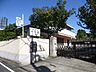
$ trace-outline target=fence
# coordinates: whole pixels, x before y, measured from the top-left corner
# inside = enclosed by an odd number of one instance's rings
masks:
[[[60,56],[70,57],[83,58],[91,58],[96,56],[96,41],[95,40],[93,41],[72,41],[72,46],[70,47],[66,46],[62,46],[61,44],[61,46],[59,45],[57,49],[57,55]]]

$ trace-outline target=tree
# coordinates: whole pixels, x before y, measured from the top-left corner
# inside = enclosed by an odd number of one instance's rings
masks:
[[[15,32],[16,34],[16,31],[17,27],[15,23],[11,24],[8,25],[10,26],[6,26],[4,30],[7,32]]]
[[[49,30],[51,27],[51,30],[56,31],[60,30],[66,27],[66,22],[69,16],[71,16],[74,12],[74,10],[73,9],[68,11],[65,9],[65,7],[66,1],[64,0],[58,0],[57,5],[53,7],[48,8],[50,7],[37,8],[33,8],[33,13],[30,17],[29,19],[32,27],[43,29],[45,29]]]
[[[77,35],[76,38],[80,40],[84,40],[87,39],[87,34],[85,30],[80,29],[77,31]]]
[[[8,27],[7,25],[5,29],[4,29],[6,37],[6,39],[12,39],[17,37],[16,32],[17,28],[15,22],[14,24],[10,24]]]
[[[4,32],[4,30],[0,30],[0,41],[2,41],[6,40],[5,30]]]
[[[16,32],[16,28],[17,30],[16,24],[10,24],[10,25],[5,27],[5,29],[0,31],[0,41],[9,40],[9,39],[13,39],[17,37]]]
[[[78,25],[86,29],[89,29],[93,38],[96,38],[96,0],[86,0],[86,3],[78,9],[78,12],[77,17],[78,17],[80,21],[79,20]]]

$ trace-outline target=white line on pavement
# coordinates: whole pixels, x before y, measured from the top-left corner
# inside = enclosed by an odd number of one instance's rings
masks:
[[[0,61],[0,65],[1,65],[11,72],[16,72],[14,71],[2,63]]]

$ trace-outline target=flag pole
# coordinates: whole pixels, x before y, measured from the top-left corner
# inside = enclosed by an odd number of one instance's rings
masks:
[[[22,14],[22,37],[24,37],[24,14]]]

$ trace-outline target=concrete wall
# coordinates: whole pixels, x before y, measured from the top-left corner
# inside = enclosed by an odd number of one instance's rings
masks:
[[[5,58],[10,59],[16,61],[18,61],[19,55],[18,56],[19,52],[19,46],[20,42],[19,39],[15,39],[17,40],[4,41],[0,42],[0,56]]]
[[[30,47],[31,38],[20,38],[18,39],[6,41],[1,41],[0,44],[0,56],[7,59],[13,60],[20,63],[24,65],[30,64],[30,49],[29,45]],[[34,38],[33,40],[37,42],[37,48],[38,46],[37,51],[37,53],[35,54],[37,54],[42,58],[47,58],[49,55],[49,40],[47,39]]]
[[[34,37],[33,41],[37,42],[37,53],[36,54],[40,56],[41,60],[46,59],[49,55],[49,39],[43,39],[37,38],[39,39],[35,38]]]

